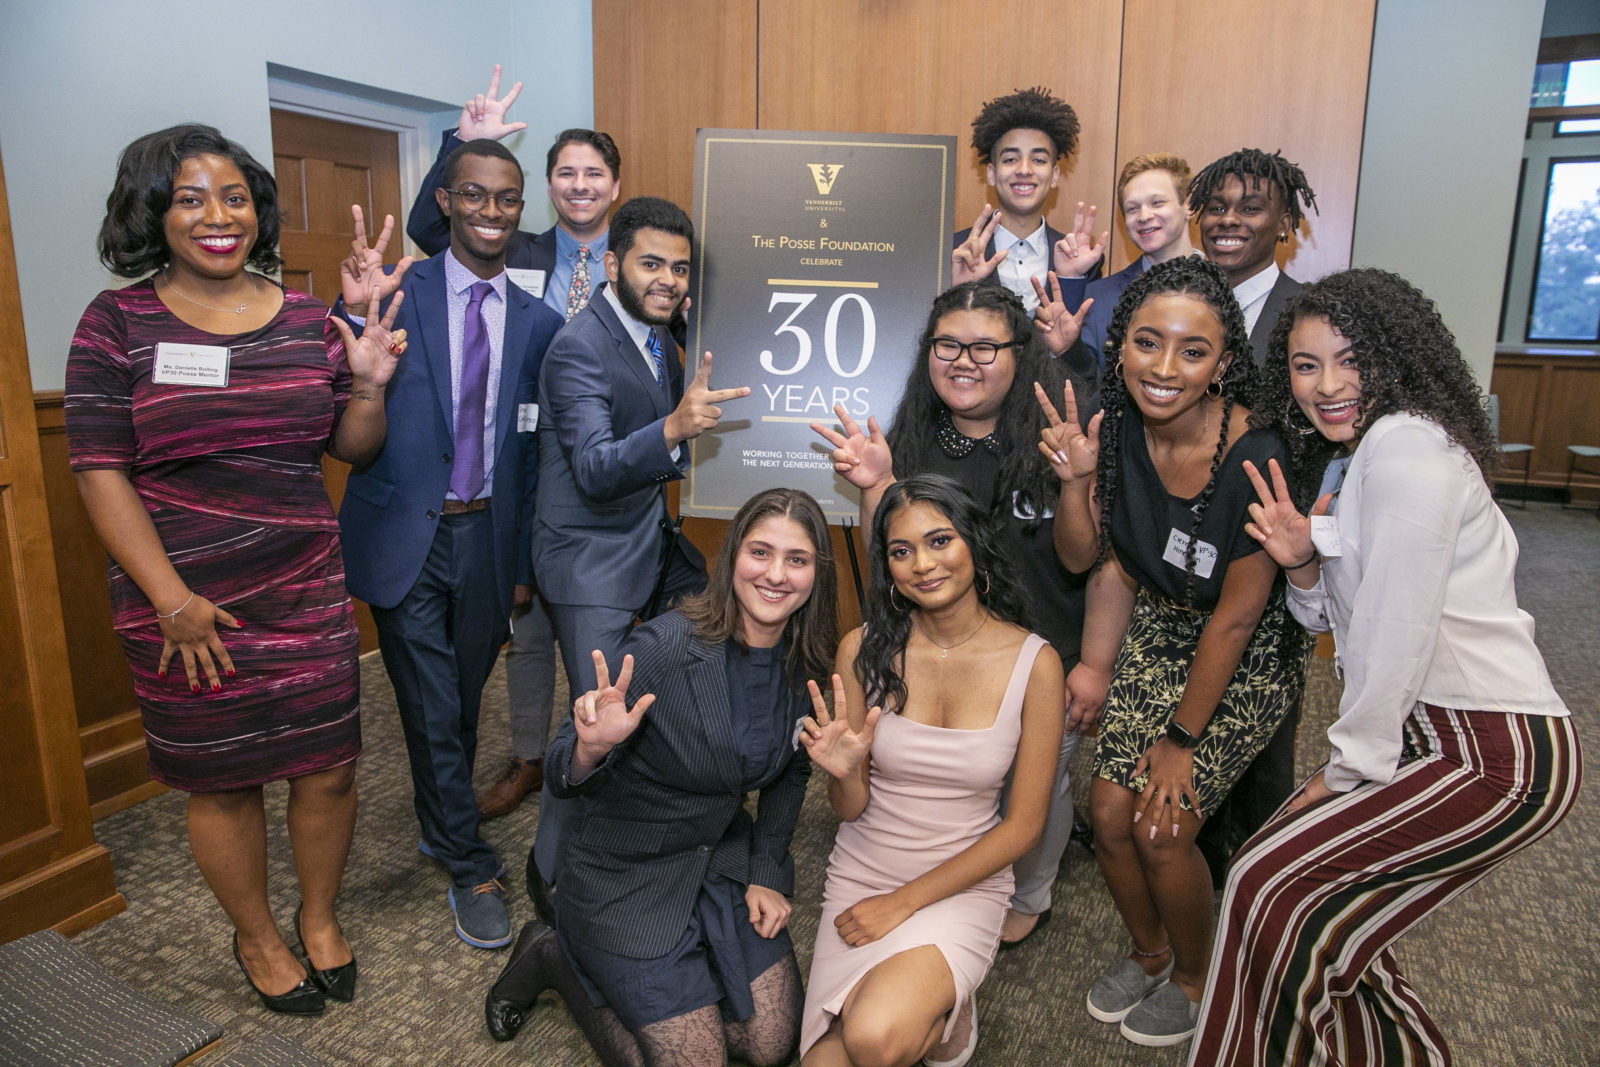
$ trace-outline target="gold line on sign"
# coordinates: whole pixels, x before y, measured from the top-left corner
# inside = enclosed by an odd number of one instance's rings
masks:
[[[761,417],[761,421],[768,422],[779,422],[809,424],[814,421],[819,421],[820,417],[802,416],[798,417],[786,416],[775,416],[770,415]],[[823,456],[825,453],[818,452],[817,456]]]
[[[785,285],[843,288],[877,289],[880,283],[864,281],[819,280],[776,278],[770,278],[766,280],[769,286]]]

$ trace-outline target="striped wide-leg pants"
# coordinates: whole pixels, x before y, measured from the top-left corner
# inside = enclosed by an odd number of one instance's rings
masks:
[[[1408,738],[1421,757],[1402,764],[1391,783],[1367,784],[1288,815],[1280,811],[1234,858],[1189,1065],[1305,1065],[1448,1064],[1452,1061],[1443,1036],[1395,965],[1389,948],[1412,926],[1554,827],[1574,804],[1581,776],[1581,757],[1571,718],[1447,710],[1421,704],[1407,723]]]

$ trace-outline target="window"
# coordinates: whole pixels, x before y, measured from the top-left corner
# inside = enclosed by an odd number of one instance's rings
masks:
[[[1555,159],[1550,162],[1547,194],[1535,272],[1535,283],[1527,334],[1528,340],[1555,341],[1600,341],[1600,159]]]

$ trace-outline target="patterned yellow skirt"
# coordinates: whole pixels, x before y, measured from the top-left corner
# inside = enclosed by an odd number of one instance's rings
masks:
[[[1097,742],[1093,774],[1138,792],[1146,786],[1149,774],[1133,775],[1140,757],[1161,737],[1180,704],[1200,635],[1211,614],[1191,609],[1141,588],[1114,667]],[[1275,590],[1225,691],[1194,750],[1194,789],[1205,815],[1217,811],[1239,777],[1269,741],[1278,726],[1300,699],[1311,645],[1308,636],[1288,614],[1281,591]]]

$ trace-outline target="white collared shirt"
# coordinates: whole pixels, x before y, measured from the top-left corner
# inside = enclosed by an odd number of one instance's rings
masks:
[[[1323,778],[1330,789],[1344,792],[1365,781],[1388,783],[1398,768],[1405,722],[1420,701],[1444,708],[1555,716],[1568,715],[1534,643],[1534,619],[1517,607],[1514,582],[1519,545],[1472,458],[1433,421],[1398,412],[1376,420],[1353,455],[1334,506],[1341,554],[1322,560],[1318,584],[1305,590],[1288,583],[1288,608],[1312,632],[1333,631],[1345,680],[1337,719],[1328,732],[1333,749]]]
[[[1281,272],[1273,261],[1265,269],[1233,288],[1233,293],[1244,315],[1247,335],[1253,332],[1263,310],[1268,297]]]
[[[1032,279],[1044,276],[1049,269],[1050,252],[1046,225],[1042,219],[1038,228],[1026,238],[1018,238],[1003,226],[996,227],[994,242],[996,253],[1009,249],[1013,249],[996,269],[1000,282],[1022,299],[1030,313],[1037,308],[1039,302],[1032,284]]]

